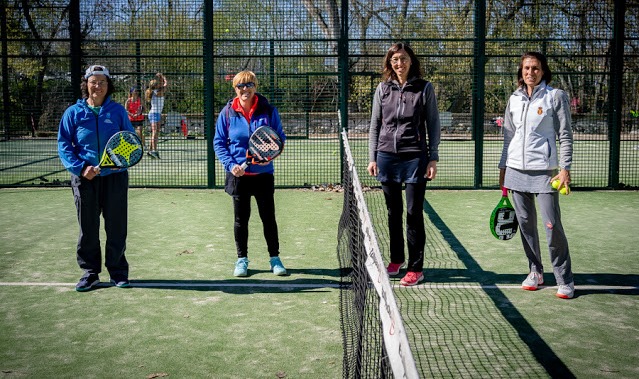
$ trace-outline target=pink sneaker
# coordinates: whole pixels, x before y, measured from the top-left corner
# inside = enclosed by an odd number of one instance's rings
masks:
[[[400,271],[400,270],[404,265],[404,263],[394,263],[390,262],[387,268],[387,272],[389,276],[397,275]]]
[[[400,284],[404,286],[411,286],[415,285],[424,280],[424,276],[422,272],[412,272],[410,271],[401,279]]]

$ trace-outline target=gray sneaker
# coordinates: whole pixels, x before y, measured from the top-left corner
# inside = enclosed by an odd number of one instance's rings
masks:
[[[238,258],[238,259],[235,265],[234,276],[239,277],[246,277],[248,274],[248,265],[249,261],[248,258],[244,257],[242,258]]]
[[[564,299],[569,299],[573,298],[574,294],[574,282],[572,282],[567,284],[561,285],[558,286],[558,290],[556,294],[557,297]]]
[[[286,275],[288,273],[287,272],[281,261],[279,257],[271,257],[270,260],[271,269],[275,275],[280,276]]]
[[[543,284],[544,282],[543,277],[543,273],[530,272],[526,279],[522,282],[522,288],[525,290],[534,291],[538,289],[538,286]]]

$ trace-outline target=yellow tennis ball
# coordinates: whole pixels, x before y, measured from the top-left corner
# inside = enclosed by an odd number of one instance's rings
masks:
[[[558,188],[560,184],[560,180],[558,179],[555,180],[551,183],[552,187],[552,188],[557,189],[558,189]]]
[[[559,191],[561,195],[566,195],[570,194],[570,190],[568,186],[567,185],[563,187],[562,187],[560,191]]]

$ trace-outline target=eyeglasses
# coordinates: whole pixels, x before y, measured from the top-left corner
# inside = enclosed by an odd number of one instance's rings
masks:
[[[105,86],[107,85],[107,81],[103,80],[98,80],[100,81],[89,81],[87,82],[89,86],[96,86],[100,87]]]
[[[249,89],[249,88],[253,88],[255,87],[255,83],[251,82],[247,82],[249,83],[240,83],[236,85],[236,88],[240,90]]]
[[[409,62],[410,60],[410,58],[408,57],[400,57],[398,58],[393,58],[389,61],[393,64],[396,64],[400,62],[404,64]]]

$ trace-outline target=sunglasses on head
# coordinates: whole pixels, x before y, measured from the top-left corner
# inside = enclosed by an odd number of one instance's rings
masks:
[[[247,82],[249,83],[240,83],[236,85],[236,88],[241,90],[255,87],[255,83],[251,82]]]

